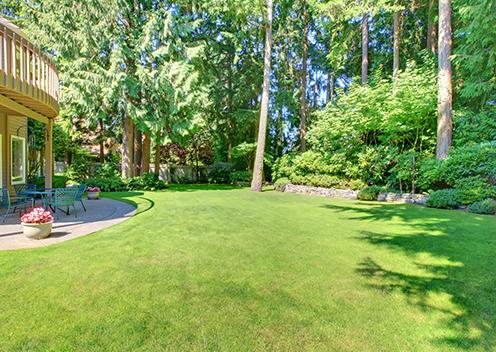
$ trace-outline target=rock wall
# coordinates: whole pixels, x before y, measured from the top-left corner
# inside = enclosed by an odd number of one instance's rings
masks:
[[[309,186],[288,184],[284,187],[283,192],[299,194],[305,194],[337,198],[342,198],[346,199],[357,200],[357,198],[359,191],[348,190],[329,188],[325,188]],[[377,200],[385,202],[397,202],[415,204],[425,204],[428,198],[428,195],[404,193],[403,194],[388,192],[380,193]]]
[[[288,184],[284,187],[283,192],[295,193],[300,194],[306,194],[322,196],[339,198],[352,199],[357,199],[358,191],[348,190],[329,188],[325,188],[309,186]]]

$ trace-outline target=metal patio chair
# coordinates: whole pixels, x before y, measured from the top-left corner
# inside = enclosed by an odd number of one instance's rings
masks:
[[[57,188],[51,189],[49,194],[45,195],[44,202],[45,207],[50,207],[53,211],[57,220],[59,219],[59,213],[56,211],[58,210],[62,211],[68,215],[70,214],[70,207],[74,208],[74,215],[77,220],[77,210],[75,206],[77,191],[78,193],[78,187],[69,187],[67,188]],[[65,206],[66,211],[62,210]]]
[[[16,196],[29,196],[29,192],[35,192],[37,189],[37,185],[33,184],[21,184],[19,185],[14,185],[14,190],[16,194]]]
[[[81,184],[77,186],[76,187],[74,187],[78,189],[76,195],[76,201],[78,201],[81,203],[84,210],[86,213],[86,208],[83,202],[83,196],[87,189],[87,185]]]
[[[22,209],[26,210],[26,209],[34,206],[32,197],[24,197],[20,196],[10,197],[10,193],[8,188],[0,188],[0,208],[5,209],[5,213],[3,216],[2,222],[4,223],[6,219],[9,214],[15,214],[17,209]]]

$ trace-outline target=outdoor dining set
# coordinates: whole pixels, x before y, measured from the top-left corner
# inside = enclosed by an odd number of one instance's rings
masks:
[[[74,217],[77,218],[76,202],[80,202],[85,212],[86,208],[83,202],[83,196],[87,189],[87,185],[79,185],[63,188],[52,188],[38,189],[36,184],[25,184],[21,185],[14,185],[15,195],[11,195],[8,188],[0,188],[0,208],[2,208],[3,217],[2,222],[5,222],[8,216],[14,214],[18,211],[21,213],[33,208],[39,199],[41,202],[41,206],[48,210],[49,208],[54,214],[56,219],[59,220],[59,213],[62,212],[69,216],[71,206],[74,211]]]

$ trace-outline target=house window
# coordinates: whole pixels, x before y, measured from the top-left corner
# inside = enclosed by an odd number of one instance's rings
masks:
[[[25,183],[26,173],[26,151],[25,138],[16,136],[11,136],[11,177],[13,185]]]

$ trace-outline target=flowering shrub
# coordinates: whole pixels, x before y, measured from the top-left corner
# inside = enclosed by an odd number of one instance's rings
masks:
[[[53,222],[53,217],[50,212],[41,207],[38,207],[33,209],[29,212],[25,214],[21,217],[21,221],[24,223],[31,224],[41,224],[46,223]]]
[[[102,190],[98,187],[88,187],[87,190],[89,192],[99,192]]]

